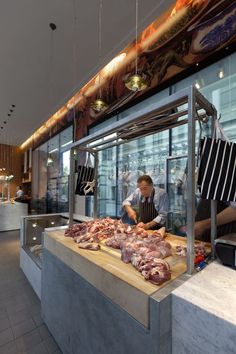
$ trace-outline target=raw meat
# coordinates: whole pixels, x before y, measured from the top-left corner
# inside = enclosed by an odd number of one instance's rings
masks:
[[[98,243],[86,242],[81,242],[83,243],[79,243],[78,247],[82,249],[84,249],[96,251],[100,249],[100,245]]]

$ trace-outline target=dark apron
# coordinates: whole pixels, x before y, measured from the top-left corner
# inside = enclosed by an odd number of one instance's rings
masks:
[[[197,207],[197,212],[196,214],[195,221],[199,221],[210,218],[211,216],[211,205],[210,200],[201,199]],[[231,233],[236,233],[236,221],[234,221],[227,224],[223,225],[217,227],[217,237],[218,237]],[[228,207],[228,204],[224,202],[217,202],[217,214],[218,214],[222,211]],[[206,242],[210,242],[211,237],[210,234],[210,230],[206,230],[201,236],[201,240]]]
[[[155,189],[154,188],[149,200],[151,201],[148,201],[149,198],[145,198],[145,200],[143,203],[141,199],[139,203],[139,223],[140,221],[142,222],[146,224],[146,223],[151,222],[157,215],[158,217],[158,213],[153,202],[155,193]],[[159,226],[156,226],[151,229],[158,229],[161,227]]]

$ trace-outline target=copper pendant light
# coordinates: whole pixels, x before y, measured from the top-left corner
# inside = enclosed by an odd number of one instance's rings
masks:
[[[136,0],[136,31],[135,48],[136,52],[135,63],[135,74],[130,75],[125,82],[125,86],[130,90],[135,92],[137,91],[141,91],[147,88],[148,84],[147,82],[146,75],[143,73],[138,73],[138,62],[137,64],[138,58],[138,47],[137,43],[138,37],[137,33],[138,27],[138,0]]]
[[[48,167],[53,166],[54,162],[51,156],[49,155],[47,159],[46,166]]]
[[[91,103],[91,107],[95,113],[99,113],[107,109],[108,108],[108,104],[102,99],[101,89],[101,85],[100,78],[101,73],[99,73],[99,80],[98,84],[99,88],[99,95],[96,99],[96,100]],[[101,54],[102,50],[101,43],[102,45],[101,29],[102,21],[101,23],[102,11],[102,0],[100,0],[99,7],[99,63],[101,63]]]
[[[97,113],[99,113],[103,111],[107,108],[108,108],[108,104],[100,98],[98,98],[93,102],[91,104],[91,108]]]
[[[135,92],[136,91],[141,91],[147,88],[148,85],[146,79],[146,75],[142,73],[143,74],[140,74],[136,73],[136,74],[129,76],[127,80],[125,82],[125,86],[130,90]]]

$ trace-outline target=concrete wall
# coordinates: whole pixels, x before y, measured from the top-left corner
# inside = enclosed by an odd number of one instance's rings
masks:
[[[42,292],[41,301],[43,318],[48,327],[64,354],[158,354],[169,354],[171,349],[170,320],[170,312],[171,300],[159,301],[150,297],[150,326],[149,330],[129,315],[129,314],[114,303],[84,279],[68,267],[56,257],[44,248],[42,275]]]

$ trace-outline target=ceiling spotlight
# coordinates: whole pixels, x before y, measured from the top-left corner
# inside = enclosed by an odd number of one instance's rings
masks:
[[[9,118],[11,115],[9,112],[8,114]]]
[[[56,30],[57,27],[55,23],[49,23],[49,27],[50,27],[52,31]]]
[[[15,106],[15,104],[10,105],[14,108]]]
[[[197,81],[196,80],[195,87],[199,90],[201,88],[200,83]]]
[[[224,78],[224,71],[225,70],[221,69],[220,70],[217,75],[218,75],[219,80],[220,79]]]
[[[2,123],[6,124],[8,122],[5,121]]]
[[[1,128],[2,129],[3,129],[2,125]]]
[[[10,108],[10,112],[13,112],[12,108],[11,110]]]

